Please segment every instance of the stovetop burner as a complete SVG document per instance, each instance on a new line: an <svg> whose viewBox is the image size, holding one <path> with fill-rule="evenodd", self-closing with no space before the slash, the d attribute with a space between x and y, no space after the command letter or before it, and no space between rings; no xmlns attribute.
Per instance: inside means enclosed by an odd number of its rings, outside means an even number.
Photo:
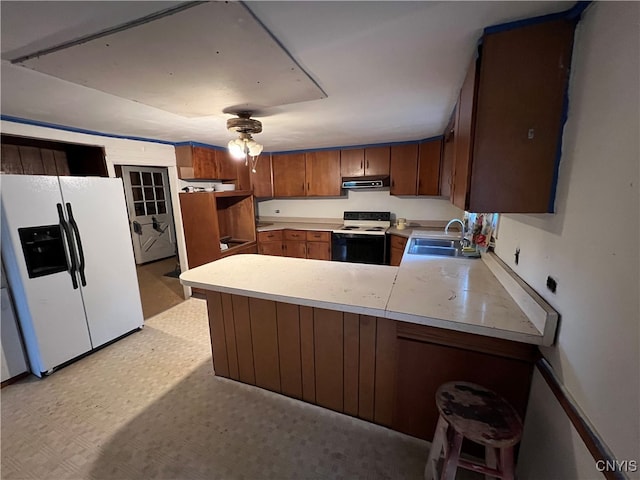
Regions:
<svg viewBox="0 0 640 480"><path fill-rule="evenodd" d="M378 235L384 235L386 231L390 226L390 212L344 212L344 224L338 229L333 231L336 233L347 232L355 234Z"/></svg>

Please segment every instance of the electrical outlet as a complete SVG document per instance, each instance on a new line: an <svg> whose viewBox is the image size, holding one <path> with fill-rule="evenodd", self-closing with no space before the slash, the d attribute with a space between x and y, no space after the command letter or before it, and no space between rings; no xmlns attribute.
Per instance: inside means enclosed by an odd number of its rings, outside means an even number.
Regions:
<svg viewBox="0 0 640 480"><path fill-rule="evenodd" d="M556 293L557 285L557 281L550 276L548 276L546 281L546 285L549 290L553 293L555 294Z"/></svg>
<svg viewBox="0 0 640 480"><path fill-rule="evenodd" d="M274 213L279 214L280 212L279 208L278 210L277 208Z"/></svg>

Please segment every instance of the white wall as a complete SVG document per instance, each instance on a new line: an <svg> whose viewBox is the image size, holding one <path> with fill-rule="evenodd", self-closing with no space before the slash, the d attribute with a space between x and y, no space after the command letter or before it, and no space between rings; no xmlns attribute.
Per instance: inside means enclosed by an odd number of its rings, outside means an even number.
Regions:
<svg viewBox="0 0 640 480"><path fill-rule="evenodd" d="M555 215L502 215L496 253L561 313L557 344L542 350L573 397L619 460L640 460L640 380L639 235L640 213L639 178L640 155L639 42L640 2L595 2L586 10L577 32L573 58L568 122L565 129ZM518 471L520 479L567 478L568 472L575 472L575 478L601 478L592 461L575 442L577 438L543 382L533 383ZM547 274L558 281L558 289L555 295L545 289ZM515 266L513 253L520 247L520 263ZM630 473L631 478L640 478L640 472Z"/></svg>
<svg viewBox="0 0 640 480"><path fill-rule="evenodd" d="M12 122L2 120L1 125L2 133L65 142L103 147L105 151L107 169L109 176L115 177L115 165L154 166L167 167L171 192L178 250L182 270L186 271L187 267L185 246L181 213L178 194L180 187L177 173L175 149L172 145L116 138L73 132L57 129ZM190 295L190 288L185 290L185 294Z"/></svg>
<svg viewBox="0 0 640 480"><path fill-rule="evenodd" d="M390 211L397 216L413 220L449 220L456 217L461 218L463 214L461 210L451 204L448 199L440 198L400 197L391 196L388 189L384 190L353 190L347 191L347 197L314 199L280 199L260 201L258 205L258 215L264 217L288 217L338 219L342 219L344 211ZM280 213L274 212L280 209Z"/></svg>

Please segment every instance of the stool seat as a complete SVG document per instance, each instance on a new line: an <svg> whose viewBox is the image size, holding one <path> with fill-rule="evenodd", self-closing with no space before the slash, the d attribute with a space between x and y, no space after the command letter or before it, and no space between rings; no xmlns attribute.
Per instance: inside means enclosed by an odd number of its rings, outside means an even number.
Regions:
<svg viewBox="0 0 640 480"><path fill-rule="evenodd" d="M436 393L436 404L439 412L450 426L467 438L482 445L498 448L513 446L519 442L522 434L522 423L518 414L512 406L498 394L482 386L467 382L449 382L440 386Z"/></svg>
<svg viewBox="0 0 640 480"><path fill-rule="evenodd" d="M522 422L516 410L498 394L477 384L459 381L442 384L436 392L436 405L440 413L425 469L425 480L454 480L458 467L506 480L514 480L514 447L520 440L522 433ZM459 457L464 437L485 447L485 464ZM438 463L444 451L444 461L441 475L438 475Z"/></svg>

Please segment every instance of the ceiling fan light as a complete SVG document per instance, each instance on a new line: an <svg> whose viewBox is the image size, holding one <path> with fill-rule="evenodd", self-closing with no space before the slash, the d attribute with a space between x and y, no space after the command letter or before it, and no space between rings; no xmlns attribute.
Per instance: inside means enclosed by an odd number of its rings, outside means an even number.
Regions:
<svg viewBox="0 0 640 480"><path fill-rule="evenodd" d="M228 144L228 149L231 156L236 159L242 159L246 157L245 149L244 146L244 142L240 139L231 140Z"/></svg>
<svg viewBox="0 0 640 480"><path fill-rule="evenodd" d="M248 146L249 150L249 155L253 156L257 156L261 154L263 150L263 146L254 141L250 142L249 142Z"/></svg>

